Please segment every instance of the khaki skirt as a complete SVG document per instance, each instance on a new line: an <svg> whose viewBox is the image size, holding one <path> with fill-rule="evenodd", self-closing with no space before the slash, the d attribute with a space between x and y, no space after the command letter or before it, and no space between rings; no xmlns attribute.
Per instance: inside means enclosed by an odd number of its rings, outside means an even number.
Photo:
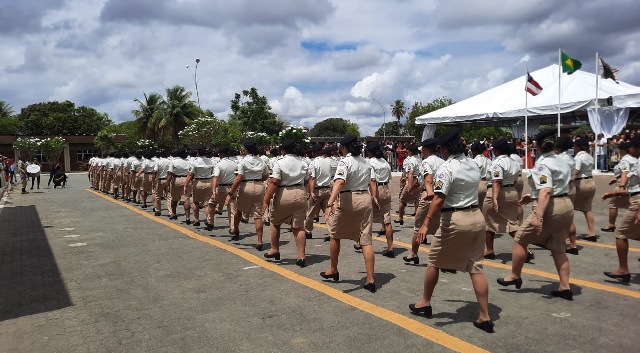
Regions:
<svg viewBox="0 0 640 353"><path fill-rule="evenodd" d="M518 177L514 185L514 187L517 193L518 199L519 201L521 198L523 193L524 187L524 180L522 176L518 176Z"/></svg>
<svg viewBox="0 0 640 353"><path fill-rule="evenodd" d="M377 187L378 193L377 197L380 208L373 206L373 210L372 223L391 224L391 197L390 190L388 185L380 185Z"/></svg>
<svg viewBox="0 0 640 353"><path fill-rule="evenodd" d="M331 237L337 239L350 239L360 243L362 245L372 245L371 227L372 223L372 200L369 191L355 191L353 192L345 192L341 193L333 208L332 212L327 221L328 230Z"/></svg>
<svg viewBox="0 0 640 353"><path fill-rule="evenodd" d="M193 179L193 193L192 198L193 202L205 202L210 200L212 195L211 179Z"/></svg>
<svg viewBox="0 0 640 353"><path fill-rule="evenodd" d="M576 189L576 194L574 204L574 210L586 212L592 210L592 203L596 192L595 179L582 179L580 180L575 180L574 182Z"/></svg>
<svg viewBox="0 0 640 353"><path fill-rule="evenodd" d="M427 261L429 265L438 268L455 270L464 272L477 273L483 273L483 258L485 242L485 231L484 218L482 212L477 208L475 209L441 213L441 226L436 233L433 238Z"/></svg>
<svg viewBox="0 0 640 353"><path fill-rule="evenodd" d="M640 209L640 194L634 196L629 199L630 204L628 209L625 213L620 224L616 229L615 234L616 238L621 239L625 239L640 240L640 222L636 223L637 214Z"/></svg>
<svg viewBox="0 0 640 353"><path fill-rule="evenodd" d="M483 203L486 197L487 189L487 181L483 180L481 180L478 186L478 205L483 205Z"/></svg>
<svg viewBox="0 0 640 353"><path fill-rule="evenodd" d="M189 197L192 192L192 183L188 186L186 195L185 196L184 189L186 177L172 177L169 192L171 196L171 202L177 202L181 200L183 201Z"/></svg>
<svg viewBox="0 0 640 353"><path fill-rule="evenodd" d="M140 190L142 189L143 179L144 179L144 175L139 176L135 175L132 177L134 178L132 184L132 190Z"/></svg>
<svg viewBox="0 0 640 353"><path fill-rule="evenodd" d="M569 234L569 229L573 221L573 213L574 207L569 197L552 197L544 213L541 233L539 235L531 224L535 217L537 201L533 206L530 214L520 227L515 236L514 241L525 246L533 244L546 248L552 251L565 253L566 247L566 240Z"/></svg>
<svg viewBox="0 0 640 353"><path fill-rule="evenodd" d="M488 188L484 201L482 213L484 214L486 221L486 231L497 233L511 233L518 230L517 215L517 208L519 200L517 193L514 187L501 187L500 193L498 196L498 203L499 207L498 212L494 211L492 198L493 192L493 188Z"/></svg>
<svg viewBox="0 0 640 353"><path fill-rule="evenodd" d="M150 174L146 174L146 173L141 177L143 177L142 184L142 190L146 192L151 192L153 188L152 181L151 179L152 175Z"/></svg>
<svg viewBox="0 0 640 353"><path fill-rule="evenodd" d="M431 202L425 199L427 193L423 190L418 206L416 210L416 215L414 225L414 233L417 232L422 225L429 211L430 206ZM435 234L438 230L440 226L440 211L430 221L428 226L427 233L431 235Z"/></svg>
<svg viewBox="0 0 640 353"><path fill-rule="evenodd" d="M240 185L236 202L236 209L246 215L253 214L253 219L262 218L262 205L265 192L265 187L263 181L250 181L244 182L243 180Z"/></svg>
<svg viewBox="0 0 640 353"><path fill-rule="evenodd" d="M400 196L400 201L405 204L416 204L419 202L419 198L421 193L421 188L419 187L416 188L410 191L409 191L407 186L405 186L402 190Z"/></svg>
<svg viewBox="0 0 640 353"><path fill-rule="evenodd" d="M276 191L273 198L272 207L270 218L272 224L276 226L283 224L289 224L293 228L303 228L306 217L307 209L307 190L302 186L289 186L287 187L279 187Z"/></svg>

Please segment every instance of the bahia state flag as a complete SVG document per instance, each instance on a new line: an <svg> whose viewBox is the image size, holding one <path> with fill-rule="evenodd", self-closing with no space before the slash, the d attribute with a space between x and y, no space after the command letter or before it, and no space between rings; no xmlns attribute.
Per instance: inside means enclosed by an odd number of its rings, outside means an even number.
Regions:
<svg viewBox="0 0 640 353"><path fill-rule="evenodd" d="M572 58L563 52L561 52L561 57L562 69L563 73L567 73L570 75L581 68L582 67L582 63L578 60Z"/></svg>
<svg viewBox="0 0 640 353"><path fill-rule="evenodd" d="M533 79L533 78L527 71L527 80L525 88L526 92L530 93L533 97L541 93L543 89L539 83Z"/></svg>

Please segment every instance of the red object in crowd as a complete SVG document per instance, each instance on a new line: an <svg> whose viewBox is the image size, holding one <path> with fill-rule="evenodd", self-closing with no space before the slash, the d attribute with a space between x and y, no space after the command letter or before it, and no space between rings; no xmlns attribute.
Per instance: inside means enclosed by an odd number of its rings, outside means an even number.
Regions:
<svg viewBox="0 0 640 353"><path fill-rule="evenodd" d="M532 151L528 149L527 153L528 157L528 162L525 157L526 156L521 157L523 162L523 168L529 168L529 169L533 168L534 164L534 160Z"/></svg>
<svg viewBox="0 0 640 353"><path fill-rule="evenodd" d="M397 162L399 167L402 168L404 160L405 159L407 155L407 151L405 147L403 146L398 146L397 151Z"/></svg>

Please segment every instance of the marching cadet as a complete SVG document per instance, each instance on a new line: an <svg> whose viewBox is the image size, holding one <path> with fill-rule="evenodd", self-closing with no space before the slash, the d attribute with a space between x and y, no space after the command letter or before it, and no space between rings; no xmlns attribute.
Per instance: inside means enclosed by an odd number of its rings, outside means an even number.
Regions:
<svg viewBox="0 0 640 353"><path fill-rule="evenodd" d="M247 215L253 215L257 239L256 249L262 249L263 239L262 204L265 192L264 180L268 177L269 173L267 165L258 157L259 152L256 140L251 139L243 141L245 157L238 162L235 173L236 175L232 186L225 200L225 206L228 207L234 196L236 200L231 241L239 241L239 225L243 213ZM238 192L237 196L234 195Z"/></svg>
<svg viewBox="0 0 640 353"><path fill-rule="evenodd" d="M510 155L509 156L515 163L518 169L518 175L514 187L516 191L517 195L517 200L520 200L522 196L524 187L524 180L522 177L522 171L524 164L522 159L517 153L516 146L511 142L509 142ZM518 225L522 224L524 212L523 206L518 203L517 208L517 217Z"/></svg>
<svg viewBox="0 0 640 353"><path fill-rule="evenodd" d="M638 160L628 152L632 144L625 142L619 144L618 147L621 157L619 163L615 166L613 170L615 178L610 181L609 185L617 184L613 192L619 191L620 187L619 185L627 185L630 170L633 170ZM609 222L606 228L600 228L604 232L614 232L616 228L615 225L618 214L618 209L628 209L630 204L629 195L626 193L620 196L611 198L609 205Z"/></svg>
<svg viewBox="0 0 640 353"><path fill-rule="evenodd" d="M135 160L134 153L132 152L128 152L124 165L125 197L125 201L131 202L132 184L131 171L132 165Z"/></svg>
<svg viewBox="0 0 640 353"><path fill-rule="evenodd" d="M481 180L478 186L478 199L479 205L483 205L487 191L487 180L491 179L490 171L491 165L491 161L483 155L486 148L484 143L481 143L476 141L470 146L470 150L472 154L474 162L478 165L481 175Z"/></svg>
<svg viewBox="0 0 640 353"><path fill-rule="evenodd" d="M122 164L122 155L123 154L119 153L114 156L109 173L111 173L113 177L113 198L118 200L120 187L122 183L122 176L121 172Z"/></svg>
<svg viewBox="0 0 640 353"><path fill-rule="evenodd" d="M573 204L575 200L576 191L574 179L576 178L574 172L576 163L573 157L567 153L568 150L573 148L573 139L563 136L561 136L556 138L555 152L558 157L566 162L569 166L572 173L569 183L569 189L568 196L572 203ZM572 248L571 246L566 249L566 253L569 253L575 255L579 254L578 248L574 245ZM569 237L572 233L575 236L576 231L575 222L572 221L569 231Z"/></svg>
<svg viewBox="0 0 640 353"><path fill-rule="evenodd" d="M97 162L97 168L98 166L97 173L97 178L98 190L102 192L104 192L104 184L105 180L104 173L103 174L105 167L105 158L99 158Z"/></svg>
<svg viewBox="0 0 640 353"><path fill-rule="evenodd" d="M399 220L394 220L394 222L403 226L404 222L403 218L407 204L412 203L417 209L421 192L421 184L420 171L421 159L415 155L418 153L418 146L413 144L407 146L408 156L404 161L403 167L404 175L407 177L403 188L400 194L400 199L399 212L398 216Z"/></svg>
<svg viewBox="0 0 640 353"><path fill-rule="evenodd" d="M208 158L206 156L207 151L205 146L201 145L196 148L196 156L189 161L189 168L186 179L184 189L184 193L187 194L188 188L190 186L192 190L192 202L191 206L194 218L193 226L200 226L199 214L199 210L202 203L211 199L212 193L212 187L211 182L213 175L214 166L212 161ZM208 206L205 210L205 214L208 215ZM206 223L209 224L208 220Z"/></svg>
<svg viewBox="0 0 640 353"><path fill-rule="evenodd" d="M622 219L619 226L615 229L617 256L618 254L619 268L612 272L604 272L604 275L610 278L619 279L624 283L629 283L631 279L628 263L629 239L636 240L640 240L640 163L636 163L631 171L627 175L627 179L625 185L621 181L616 192L605 193L602 200L613 197L619 197L625 194L629 194L629 206ZM640 157L640 137L635 137L630 142L629 153L636 159Z"/></svg>
<svg viewBox="0 0 640 353"><path fill-rule="evenodd" d="M305 257L306 239L304 227L305 223L305 217L307 213L306 186L309 176L306 163L303 158L298 158L294 153L297 148L295 140L286 140L279 148L285 155L273 163L273 170L270 176L270 182L262 202L263 213L269 207L272 199L272 207L270 220L271 250L264 254L264 258L273 258L280 261L280 233L282 224L287 224L291 226L291 230L294 236L297 250L297 258L296 265L306 267Z"/></svg>
<svg viewBox="0 0 640 353"><path fill-rule="evenodd" d="M331 183L333 175L331 173L332 167L330 159L322 156L323 145L316 143L312 148L312 153L314 157L309 166L309 180L308 184L309 190L309 196L307 206L307 213L304 225L304 229L307 239L312 239L312 234L314 221L319 215L320 209L325 210L331 191Z"/></svg>
<svg viewBox="0 0 640 353"><path fill-rule="evenodd" d="M166 196L168 208L169 210L171 200L168 193L169 185L167 182L168 171L170 163L168 151L164 150L160 150L158 159L154 166L153 172L154 170L153 178L155 185L156 183L153 202L154 212L154 216L161 216L162 202L162 198Z"/></svg>
<svg viewBox="0 0 640 353"><path fill-rule="evenodd" d="M153 175L155 174L154 170L156 162L152 159L155 153L150 150L144 153L144 161L142 165L137 173L136 178L140 178L142 180L140 184L140 191L143 203L144 204L140 207L145 209L148 208L147 201L147 196L152 193L153 187ZM153 202L153 195L152 200Z"/></svg>
<svg viewBox="0 0 640 353"><path fill-rule="evenodd" d="M143 166L144 162L143 153L142 151L135 151L134 158L131 163L130 175L131 181L131 188L133 192L133 202L137 204L141 203L140 199L143 179L142 175L138 175L138 173Z"/></svg>
<svg viewBox="0 0 640 353"><path fill-rule="evenodd" d="M269 162L267 164L270 174L273 170L273 165L278 159L283 158L278 147L270 149L271 158L269 158ZM263 222L265 226L270 226L270 217L271 207L269 207L263 214ZM265 182L265 191L268 186L269 182L268 178Z"/></svg>
<svg viewBox="0 0 640 353"><path fill-rule="evenodd" d="M505 286L515 285L518 290L522 285L521 271L527 258L527 245L536 244L550 250L559 276L559 290L552 290L550 295L572 301L573 295L569 285L570 269L569 261L565 252L566 248L565 243L573 217L573 204L568 196L571 173L569 165L554 153L555 145L554 140L555 130L542 130L535 138L538 149L542 154L536 162L528 177L528 182L531 188L531 193L523 196L521 203L526 204L532 200L536 200L530 214L520 227L515 236L512 257L512 275L496 280L500 285Z"/></svg>
<svg viewBox="0 0 640 353"><path fill-rule="evenodd" d="M375 262L371 231L372 221L372 212L374 200L372 196L377 194L377 185L371 182L371 166L361 154L361 149L356 136L346 136L341 141L341 152L345 157L338 163L331 194L324 216L330 235L330 267L328 271L321 272L320 276L325 279L332 279L339 282L338 261L341 239L350 239L359 243L362 249L366 270L366 281L364 288L373 293L377 290L375 285L374 272Z"/></svg>
<svg viewBox="0 0 640 353"><path fill-rule="evenodd" d="M215 164L212 180L212 197L209 203L212 204L211 208L216 210L216 205L224 205L226 197L230 194L231 188L232 185L236 176L235 173L237 164L229 158L229 146L225 146L218 149L219 162ZM234 225L233 221L234 219L232 213L235 213L235 198L232 197L227 208L228 222L229 229L231 232ZM207 229L212 231L214 223L214 215L212 211L207 221L208 222Z"/></svg>
<svg viewBox="0 0 640 353"><path fill-rule="evenodd" d="M496 233L508 233L512 238L518 229L517 218L517 206L518 202L517 193L514 187L518 174L519 169L515 161L509 158L510 147L506 138L500 138L493 143L493 151L496 158L492 163L490 170L491 176L491 183L487 185L487 192L483 206L483 211L486 221L486 248L484 258L493 260L497 257L494 252L494 239ZM529 258L534 258L530 252Z"/></svg>
<svg viewBox="0 0 640 353"><path fill-rule="evenodd" d="M24 161L24 159L21 155L18 159L17 167L19 175L20 175L22 191L21 192L22 194L26 194L30 193L26 190L28 180L27 165Z"/></svg>
<svg viewBox="0 0 640 353"><path fill-rule="evenodd" d="M106 158L104 167L103 172L105 174L104 189L103 191L108 194L110 193L112 186L114 176L113 173L113 169L114 165L113 164L115 159L112 153L108 153Z"/></svg>
<svg viewBox="0 0 640 353"><path fill-rule="evenodd" d="M372 196L372 201L374 205L372 217L372 223L377 223L382 224L387 243L387 249L382 252L382 255L386 257L395 258L395 253L393 247L393 229L391 223L391 195L389 187L389 183L391 180L391 167L387 161L383 158L383 152L382 148L378 142L369 142L365 149L367 156L367 160L371 167L371 182L375 184L376 188L371 190ZM359 243L357 243L358 249L362 249Z"/></svg>
<svg viewBox="0 0 640 353"><path fill-rule="evenodd" d="M189 162L186 160L187 156L187 151L183 148L173 151L173 157L169 164L167 176L167 183L169 186L170 200L171 200L169 209L170 219L177 220L177 206L179 201L182 201L185 213L185 223L190 225L190 212L189 197L191 193L190 187L188 186L185 194L186 176L189 169Z"/></svg>
<svg viewBox="0 0 640 353"><path fill-rule="evenodd" d="M588 153L589 149L589 143L587 137L574 140L574 150L577 151L574 159L576 163L575 168L573 172L576 191L574 206L574 210L580 211L584 214L588 228L588 235L582 239L593 242L597 242L597 237L595 234L594 218L592 210L592 203L596 191L595 182L592 176L592 172L595 167L595 162L593 157ZM571 249L576 247L576 234L575 231L569 234L570 245Z"/></svg>
<svg viewBox="0 0 640 353"><path fill-rule="evenodd" d="M415 265L419 263L418 251L421 243L418 240L420 234L435 234L439 228L440 224L440 212L432 213L432 217L429 222L423 222L429 212L430 205L434 197L433 181L435 173L445 161L436 155L437 143L435 139L426 139L421 143L422 147L421 151L423 159L420 166L420 172L419 177L422 181L423 186L417 209L412 240L412 247L410 255L402 258L406 262L413 262ZM426 237L420 241L427 243Z"/></svg>
<svg viewBox="0 0 640 353"><path fill-rule="evenodd" d="M434 197L423 225L417 237L420 243L427 235L424 230L428 229L430 222L441 212L441 226L435 234L428 257L422 297L419 301L408 306L412 312L430 317L432 313L431 299L439 277L439 269L446 269L469 272L479 307L479 318L473 322L474 326L489 333L493 332L494 325L490 318L488 310L488 285L483 269L483 256L485 227L483 214L478 208L478 199L477 186L481 179L480 170L474 161L465 156L466 147L460 139L459 130L451 127L436 140L442 154L446 160L435 173L434 184Z"/></svg>

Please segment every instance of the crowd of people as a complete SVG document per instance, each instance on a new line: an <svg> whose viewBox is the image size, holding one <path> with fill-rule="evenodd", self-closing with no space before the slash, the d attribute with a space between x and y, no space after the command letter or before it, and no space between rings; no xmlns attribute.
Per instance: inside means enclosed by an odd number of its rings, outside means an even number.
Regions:
<svg viewBox="0 0 640 353"><path fill-rule="evenodd" d="M31 182L30 190L36 188L40 190L42 169L42 163L36 158L26 162L20 157L17 162L8 157L0 155L0 188L9 183L12 185L18 183L18 176L21 184L21 194L28 194L29 179ZM49 173L49 180L46 187L50 187L52 183L55 188L60 187L65 188L68 178L61 163L57 162L52 164L53 165Z"/></svg>
<svg viewBox="0 0 640 353"><path fill-rule="evenodd" d="M225 146L212 151L202 146L192 151L181 149L171 151L155 150L113 154L90 159L89 176L92 188L152 210L157 217L166 209L171 220L178 220L178 205L182 204L186 224L213 230L216 218L226 208L230 241L240 240L239 223L254 218L257 251L264 250L263 230L269 226L270 249L263 254L265 258L277 261L281 258L280 236L282 224L291 227L296 247L296 265L306 267L306 242L322 212L328 231L330 264L320 275L325 280L340 281L338 263L342 240L353 240L355 250L362 252L366 271L365 288L374 294L377 290L374 274L375 262L372 240L374 223L380 226L378 234L386 236L387 248L382 255L394 258L390 183L393 168L385 157L385 146L377 142L362 143L354 136L347 136L337 145L316 144L309 150L301 150L293 139L265 153L254 140L244 141L242 152ZM505 137L488 144L478 141L468 144L462 140L458 130L451 128L437 138L406 146L407 156L403 160L397 224L404 224L405 209L412 203L415 208L412 250L402 261L419 265L418 248L431 237L422 297L409 307L412 312L430 317L432 312L431 300L440 272L469 272L479 305L478 318L473 325L490 333L494 327L488 312L488 285L483 269L483 260L496 258L492 242L496 233L508 233L513 239L512 274L497 281L502 286L523 287L522 267L535 257L528 247L533 244L550 250L559 278L559 286L550 295L573 301L573 293L569 284L569 254L577 255L574 211L583 212L591 233L584 239L596 242L591 207L596 191L592 173L595 161L589 153L589 142L587 138L555 137L555 130L541 131L534 139L540 155L526 178L522 176L523 159L517 153L517 145ZM613 221L602 231L615 232L619 261L618 269L603 274L629 283L630 277L627 261L628 239L640 239L640 136L618 145L624 156L615 170L614 189L601 197L611 200L611 208L628 208L617 227ZM521 206L534 202L531 213L525 217ZM529 184L532 193L523 196L524 182ZM204 221L199 215L204 209ZM490 158L485 154L490 147Z"/></svg>

